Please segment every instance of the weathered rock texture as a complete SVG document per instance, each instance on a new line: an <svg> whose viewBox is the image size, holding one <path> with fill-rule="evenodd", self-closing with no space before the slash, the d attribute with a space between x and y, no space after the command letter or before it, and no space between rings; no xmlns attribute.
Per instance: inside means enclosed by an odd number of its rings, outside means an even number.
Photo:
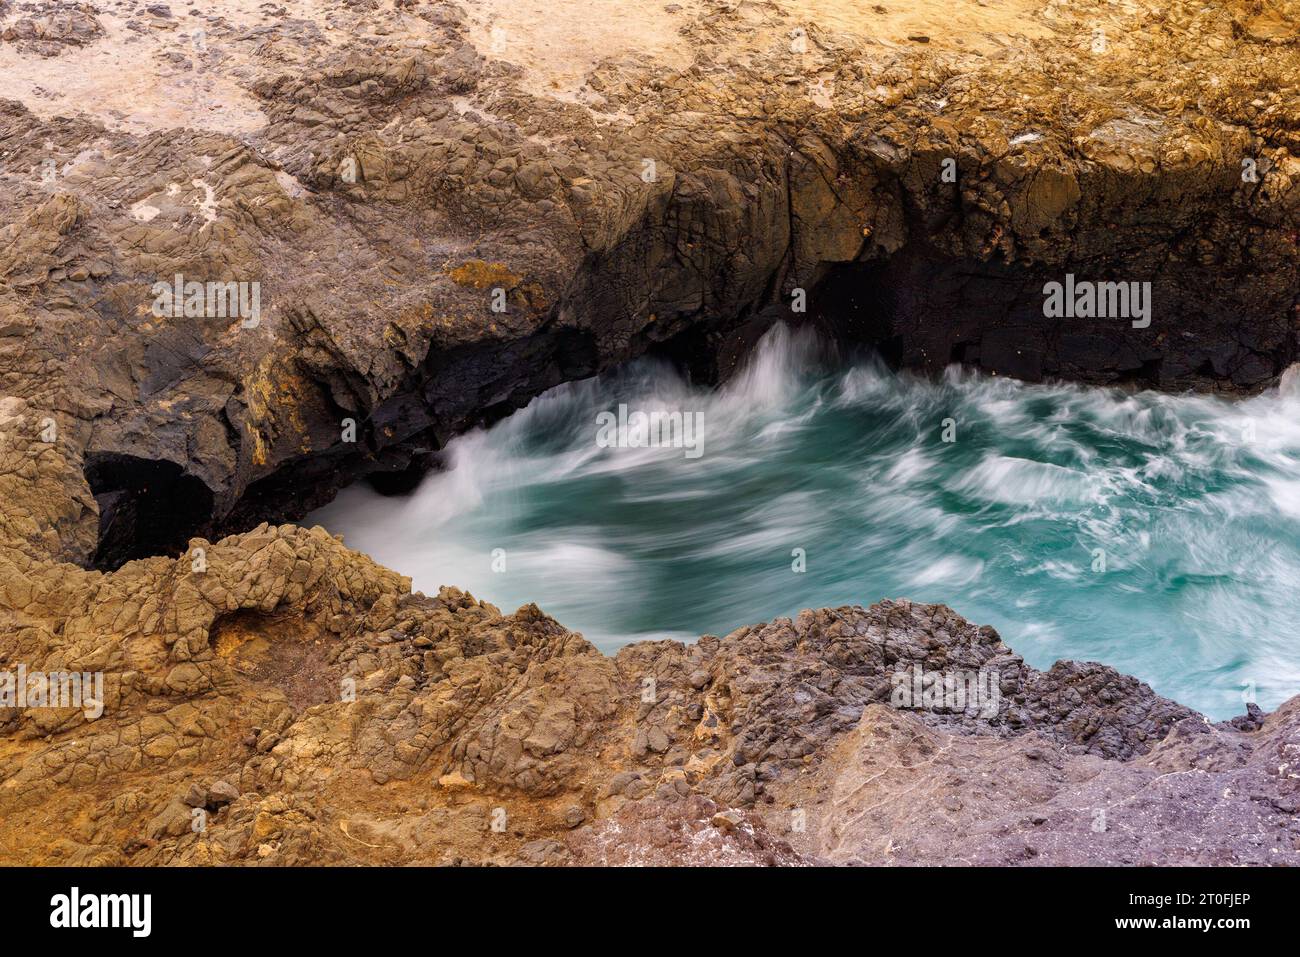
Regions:
<svg viewBox="0 0 1300 957"><path fill-rule="evenodd" d="M610 659L530 605L508 616L451 588L430 599L321 531L258 523L298 516L361 475L417 472L452 433L508 412L546 388L658 349L717 379L803 288L811 318L911 366L969 361L997 373L1181 386L1259 389L1295 358L1300 189L1296 2L931 2L862 4L693 0L656 7L550 2L531 12L502 2L231 0L218 12L128 1L0 4L0 463L0 669L103 671L106 712L91 722L79 710L0 711L0 862L301 863L1291 862L1295 859L1300 705L1219 727L1101 665L1062 664L1043 674L945 608L895 603L814 612L697 643L635 644ZM888 673L913 664L997 671L1006 706L994 720L891 708ZM1042 319L1041 284L1065 276L1154 283L1152 325ZM157 315L153 285L178 275L189 281L260 284L258 317Z"/></svg>
<svg viewBox="0 0 1300 957"><path fill-rule="evenodd" d="M1046 673L1031 669L988 628L976 628L946 608L901 602L810 612L687 645L669 641L635 644L610 658L530 605L508 615L450 587L433 599L409 592L409 581L355 554L321 529L265 526L214 544L194 540L205 560L149 558L108 574L0 557L0 669L105 673L104 713L94 721L76 708L0 712L0 861L95 864L483 863L1295 863L1300 849L1300 698L1246 731L1218 726L1104 666L1061 663ZM916 664L929 671L988 670L1003 695L996 717L900 710L891 704L890 672Z"/></svg>
<svg viewBox="0 0 1300 957"><path fill-rule="evenodd" d="M938 0L876 5L798 0L605 3L599 16L568 0L525 8L496 0L228 2L217 12L129 0L118 4L11 3L0 11L0 195L0 388L30 408L29 423L55 418L68 479L58 510L80 509L88 485L98 504L99 534L63 536L63 557L101 567L180 548L189 534L234 531L301 515L362 474L419 471L451 433L511 410L546 388L656 349L689 361L701 377L722 377L766 323L791 315L794 289L806 290L809 316L906 364L935 368L957 359L1003 374L1257 390L1295 359L1300 282L1300 50L1296 0L1146 3ZM1153 283L1153 321L1043 319L1043 282L1077 278ZM260 283L261 319L156 317L151 286L179 274L192 281Z"/></svg>

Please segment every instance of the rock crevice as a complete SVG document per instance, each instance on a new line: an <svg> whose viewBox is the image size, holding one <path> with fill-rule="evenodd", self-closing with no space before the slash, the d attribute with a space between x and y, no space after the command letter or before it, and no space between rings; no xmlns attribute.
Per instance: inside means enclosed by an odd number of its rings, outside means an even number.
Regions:
<svg viewBox="0 0 1300 957"><path fill-rule="evenodd" d="M206 504L182 522L130 487L92 487L112 514L143 513L186 534L214 535L298 517L365 474L404 488L451 435L514 410L545 389L655 351L689 359L693 376L723 379L772 321L816 318L846 340L878 347L891 361L932 371L958 360L1006 376L1258 391L1295 360L1300 274L1297 48L1270 32L1296 16L1292 0L1116 10L1102 3L1017 11L920 6L910 14L807 9L797 0L741 10L711 0L638 13L661 58L557 61L525 38L552 27L491 4L424 3L365 12L302 0L291 18L241 8L226 18L174 11L165 28L205 39L183 55L166 47L157 18L102 9L86 50L126 43L156 71L159 94L141 97L131 117L104 107L108 91L56 106L32 92L61 61L95 73L76 45L58 46L52 58L0 44L19 96L1 107L0 311L6 392L57 420L72 459L170 462ZM1070 275L1087 282L1151 283L1151 320L1045 318L1043 286ZM156 315L153 285L184 281L259 284L259 317ZM99 547L69 557L105 567L170 546L125 533L121 520L106 522ZM549 15L576 36L575 57L593 26L561 4ZM165 111L181 88L196 106L181 119ZM946 23L931 36L914 18Z"/></svg>
<svg viewBox="0 0 1300 957"><path fill-rule="evenodd" d="M407 488L453 435L516 409L547 388L655 352L686 362L699 380L723 380L773 321L812 321L910 368L965 362L999 375L1251 392L1266 387L1296 357L1300 294L1300 11L1295 0L1139 5L938 2L880 5L692 0L593 19L583 3L549 2L543 15L493 1L256 5L238 0L221 12L49 2L0 9L0 516L0 667L104 674L103 716L91 721L80 708L0 708L0 861L78 863L1281 863L1296 855L1296 703L1218 726L1102 665L1062 663L1043 673L946 608L901 602L811 612L692 644L640 643L608 658L531 605L508 615L449 587L431 599L321 531L284 526L361 477ZM960 709L894 707L890 674L908 668L996 673L1002 709L981 719ZM1044 285L1067 279L1152 284L1150 323L1045 316ZM194 306L161 307L158 288L198 283Z"/></svg>

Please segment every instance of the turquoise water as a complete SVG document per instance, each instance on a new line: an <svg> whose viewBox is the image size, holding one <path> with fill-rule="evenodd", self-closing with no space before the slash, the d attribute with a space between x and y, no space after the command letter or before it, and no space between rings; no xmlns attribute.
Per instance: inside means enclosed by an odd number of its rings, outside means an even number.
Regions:
<svg viewBox="0 0 1300 957"><path fill-rule="evenodd" d="M431 594L451 583L509 610L531 601L605 650L644 638L692 639L813 607L871 603L887 596L945 603L976 623L992 625L1032 664L1043 669L1059 658L1101 661L1149 682L1156 690L1219 719L1241 713L1250 694L1267 710L1300 691L1300 638L1295 634L1300 591L1300 396L1289 387L1245 401L1014 382L952 369L937 381L890 371L867 359L847 364L827 357L812 335L777 327L766 337L745 372L717 391L691 387L667 366L645 361L608 376L555 388L506 421L455 440L446 452L448 470L429 476L412 496L390 499L356 486L311 517ZM702 454L692 459L680 448L602 448L597 442L597 415L622 403L634 410L682 411L702 416Z"/></svg>

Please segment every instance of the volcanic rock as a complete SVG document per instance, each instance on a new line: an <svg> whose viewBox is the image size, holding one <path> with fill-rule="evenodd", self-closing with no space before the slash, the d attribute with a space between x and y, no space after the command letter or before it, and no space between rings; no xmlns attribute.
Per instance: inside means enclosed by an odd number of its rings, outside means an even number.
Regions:
<svg viewBox="0 0 1300 957"><path fill-rule="evenodd" d="M46 0L0 11L0 68L9 98L0 103L0 340L6 401L25 404L24 444L56 423L45 479L7 496L16 526L47 510L58 520L20 533L38 552L108 569L130 558L179 553L187 540L300 517L361 476L407 488L452 434L504 415L556 383L588 376L651 350L686 362L700 381L726 377L774 320L816 321L844 340L875 345L889 360L934 371L955 360L1016 377L1259 391L1295 360L1300 300L1300 54L1296 0L1118 6L1107 2L917 2L883 12L848 2L617 4L602 18L567 0L533 10L490 0L348 5L299 0L283 13L240 0L215 17L153 5L142 12ZM1152 283L1153 320L1045 318L1042 287L1069 275L1094 282ZM237 316L218 302L192 317L157 308L156 284L188 282L258 291L258 316ZM139 67L125 79L112 52Z"/></svg>

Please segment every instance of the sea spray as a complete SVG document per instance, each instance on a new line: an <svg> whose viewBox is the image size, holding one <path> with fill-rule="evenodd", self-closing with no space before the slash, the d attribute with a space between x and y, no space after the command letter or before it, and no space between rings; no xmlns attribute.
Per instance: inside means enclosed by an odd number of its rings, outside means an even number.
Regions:
<svg viewBox="0 0 1300 957"><path fill-rule="evenodd" d="M1290 373L1278 391L1241 401L1054 384L1029 385L953 367L936 379L891 372L874 360L834 361L811 333L776 327L761 343L746 368L717 390L692 387L663 362L642 361L603 377L556 387L508 419L454 440L444 452L444 471L431 474L411 497L389 499L355 486L313 517L429 592L451 583L508 609L531 601L605 650L642 638L692 639L813 607L867 604L888 596L943 603L974 622L996 626L1006 642L1038 668L1063 658L1100 661L1151 683L1158 691L1221 719L1242 712L1250 699L1270 708L1300 688L1300 651L1291 640L1300 572L1300 385ZM600 447L593 432L597 414L622 405L630 409L698 412L708 428L703 456L689 459L675 447Z"/></svg>

